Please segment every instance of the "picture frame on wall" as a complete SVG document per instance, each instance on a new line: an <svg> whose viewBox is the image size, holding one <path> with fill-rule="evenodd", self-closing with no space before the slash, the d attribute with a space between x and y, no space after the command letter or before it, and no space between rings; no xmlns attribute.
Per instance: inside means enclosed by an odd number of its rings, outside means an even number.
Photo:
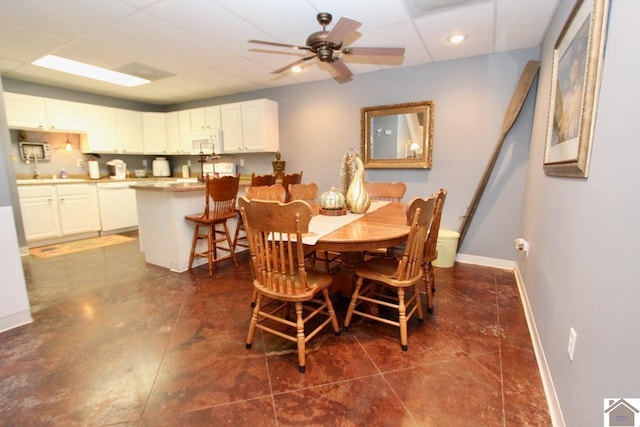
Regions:
<svg viewBox="0 0 640 427"><path fill-rule="evenodd" d="M553 57L548 125L543 167L546 175L587 178L588 174L597 107L598 96L606 35L606 27L609 4L609 0L577 0L554 46Z"/></svg>

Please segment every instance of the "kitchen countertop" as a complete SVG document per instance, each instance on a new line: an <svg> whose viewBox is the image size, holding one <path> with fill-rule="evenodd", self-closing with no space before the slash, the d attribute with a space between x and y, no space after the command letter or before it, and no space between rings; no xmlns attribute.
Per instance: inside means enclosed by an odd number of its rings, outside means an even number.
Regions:
<svg viewBox="0 0 640 427"><path fill-rule="evenodd" d="M150 191L175 192L200 191L205 189L205 184L201 182L166 182L138 182L130 186L131 189ZM250 186L250 181L241 181L238 187L242 188Z"/></svg>
<svg viewBox="0 0 640 427"><path fill-rule="evenodd" d="M71 177L63 179L59 178L40 178L36 179L27 177L18 176L16 180L17 185L39 185L85 183L110 183L129 182L143 185L149 187L159 183L158 188L163 188L170 184L200 184L204 189L204 184L198 181L194 182L185 182L186 179L193 180L197 180L197 177L188 178L176 177L157 177L131 178L123 180L110 179L109 177L105 177L98 179L91 179L80 177ZM240 186L248 186L250 182L250 176L247 178L241 177ZM163 191L190 191L188 190L160 190Z"/></svg>

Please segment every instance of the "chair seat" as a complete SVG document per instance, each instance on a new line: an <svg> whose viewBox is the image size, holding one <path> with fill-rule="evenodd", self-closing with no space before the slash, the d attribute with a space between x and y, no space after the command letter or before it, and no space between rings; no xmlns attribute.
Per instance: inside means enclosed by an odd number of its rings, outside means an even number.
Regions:
<svg viewBox="0 0 640 427"><path fill-rule="evenodd" d="M356 274L360 277L391 285L395 287L409 287L414 285L422 277L422 272L420 271L415 275L405 280L396 280L398 262L396 259L388 258L374 258L363 263L363 264L356 268Z"/></svg>
<svg viewBox="0 0 640 427"><path fill-rule="evenodd" d="M320 272L316 272L311 270L307 270L307 290L298 294L290 294L285 296L281 293L272 291L262 286L258 280L254 280L254 286L257 291L270 298L274 298L279 300L288 302L305 301L313 297L315 294L331 285L333 279L331 275ZM299 280L299 276L296 277L295 285L300 289L302 286Z"/></svg>

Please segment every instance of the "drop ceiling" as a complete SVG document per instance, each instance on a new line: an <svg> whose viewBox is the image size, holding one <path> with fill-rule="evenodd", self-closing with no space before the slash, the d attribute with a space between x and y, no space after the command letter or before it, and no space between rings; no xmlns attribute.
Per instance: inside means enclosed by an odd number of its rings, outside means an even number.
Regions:
<svg viewBox="0 0 640 427"><path fill-rule="evenodd" d="M318 12L330 12L334 18L328 30L343 16L363 23L348 45L367 47L405 47L404 59L344 57L345 62L358 79L358 74L524 48L539 46L559 0L212 0L0 0L0 73L9 78L153 104L163 105L333 78L329 68L313 60L306 62L302 72L274 74L270 72L302 57L306 52L247 43L252 39L304 45L308 34L322 29L315 20ZM132 88L120 87L33 66L32 61L47 54L52 54L114 70L123 70L156 79L149 84ZM461 45L451 45L445 40L456 31L469 37Z"/></svg>

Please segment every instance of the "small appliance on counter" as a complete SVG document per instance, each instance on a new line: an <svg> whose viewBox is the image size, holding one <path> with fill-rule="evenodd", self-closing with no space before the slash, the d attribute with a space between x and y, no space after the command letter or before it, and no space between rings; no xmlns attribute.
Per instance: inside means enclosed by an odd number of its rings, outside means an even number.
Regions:
<svg viewBox="0 0 640 427"><path fill-rule="evenodd" d="M113 160L109 161L105 164L109 167L110 175L110 179L126 180L126 163L118 158Z"/></svg>
<svg viewBox="0 0 640 427"><path fill-rule="evenodd" d="M152 164L152 173L154 177L171 177L171 170L169 162L166 158L162 157L156 157Z"/></svg>

